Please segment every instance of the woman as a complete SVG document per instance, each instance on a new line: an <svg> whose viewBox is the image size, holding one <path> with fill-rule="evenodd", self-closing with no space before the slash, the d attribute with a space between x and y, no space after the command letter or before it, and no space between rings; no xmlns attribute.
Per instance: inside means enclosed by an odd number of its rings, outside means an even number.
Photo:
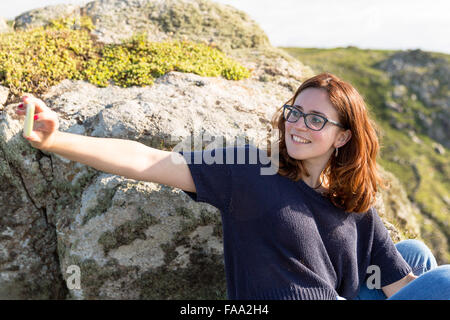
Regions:
<svg viewBox="0 0 450 320"><path fill-rule="evenodd" d="M275 114L272 123L281 133L277 154L269 148L267 155L251 145L190 152L170 152L154 149L133 141L88 137L58 131L57 115L40 100L27 98L23 100L36 104L38 119L30 137L26 137L33 146L91 166L99 170L133 179L160 183L182 189L195 201L206 202L220 209L223 229L225 264L228 298L236 299L450 299L450 265L437 267L433 256L423 243L415 240L407 240L394 245L387 231L373 206L377 185L383 182L378 175L375 160L379 147L375 128L367 113L363 99L351 85L328 73L323 73L305 81L290 100ZM280 168L276 174L263 175L261 170L275 155ZM247 159L257 155L258 162L236 161L243 151ZM205 159L217 159L221 156L228 160L205 163ZM23 108L17 113L24 114Z"/></svg>

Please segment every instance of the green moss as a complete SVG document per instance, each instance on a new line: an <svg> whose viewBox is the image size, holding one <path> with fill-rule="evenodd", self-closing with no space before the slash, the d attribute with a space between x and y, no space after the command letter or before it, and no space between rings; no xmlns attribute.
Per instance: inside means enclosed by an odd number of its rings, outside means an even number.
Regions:
<svg viewBox="0 0 450 320"><path fill-rule="evenodd" d="M185 269L170 270L165 267L161 267L145 272L138 280L136 285L141 287L140 299L183 299L216 300L226 300L226 282L222 255L217 255L205 254L201 248L194 248L193 252L191 253L189 267Z"/></svg>
<svg viewBox="0 0 450 320"><path fill-rule="evenodd" d="M226 299L226 282L222 255L206 253L202 247L206 241L192 245L190 236L199 226L206 225L213 225L215 229L221 228L220 217L217 216L206 210L202 210L199 217L197 218L185 208L183 211L186 218L182 221L180 231L175 234L173 241L160 247L165 251L164 265L146 272L138 279L141 289L141 299L148 299ZM188 267L172 270L167 267L178 255L176 248L180 246L190 247L190 251Z"/></svg>
<svg viewBox="0 0 450 320"><path fill-rule="evenodd" d="M226 299L226 283L223 260L223 255L207 253L203 248L206 244L206 240L192 242L189 235L200 226L213 224L217 227L221 227L220 217L204 209L198 216L187 207L179 207L176 212L182 217L180 230L175 234L173 239L170 243L161 246L165 253L163 266L140 272L139 267L135 266L131 267L121 266L116 259L110 259L106 265L100 266L92 259L84 259L74 255L66 257L66 265L79 265L81 273L81 285L85 299L108 299L100 294L100 289L106 282L117 281L126 276L135 280L130 283L123 283L128 289L140 291L139 299ZM139 209L142 215L136 220L128 222L117 228L112 232L106 232L100 237L99 242L106 252L118 246L128 244L138 238L145 239L143 231L153 224L159 223L158 219L144 213L143 209ZM168 267L178 255L176 248L180 246L190 247L189 263L187 268L180 268L173 270ZM69 249L61 247L59 251L60 256L66 255ZM140 276L135 277L139 272Z"/></svg>
<svg viewBox="0 0 450 320"><path fill-rule="evenodd" d="M0 83L10 89L13 94L18 95L27 92L39 95L44 92L51 86L56 84L65 79L82 79L81 73L87 60L92 59L97 53L89 32L89 25L84 18L79 30L73 30L67 27L69 20L61 20L47 26L24 31L16 31L0 35Z"/></svg>
<svg viewBox="0 0 450 320"><path fill-rule="evenodd" d="M53 278L43 277L37 281L36 278L30 278L26 273L19 272L16 278L9 282L3 282L0 291L0 298L8 300L58 300L65 299L67 291L63 282ZM30 274L42 273L42 270L37 268L31 268ZM18 270L9 270L12 271L20 271Z"/></svg>
<svg viewBox="0 0 450 320"><path fill-rule="evenodd" d="M68 257L67 265L77 265L80 269L80 284L84 295L84 299L88 300L103 299L111 299L111 297L105 296L100 293L101 288L105 282L111 282L118 281L123 277L129 276L134 273L137 273L139 268L135 266L123 266L118 263L116 259L111 259L103 266L98 265L94 259L83 259L80 257L74 255Z"/></svg>
<svg viewBox="0 0 450 320"><path fill-rule="evenodd" d="M180 230L175 234L171 243L160 245L164 252L164 265L144 272L130 286L141 290L139 299L226 299L226 282L222 255L206 253L203 249L205 242L191 244L190 236L199 226L212 224L216 227L221 227L220 218L203 209L198 217L189 208L180 207L175 210L182 217ZM152 216L146 215L134 221L128 222L117 228L112 232L106 232L99 238L99 243L103 245L105 252L121 245L128 244L138 238L145 239L145 235L143 231L151 225L160 222ZM83 274L87 273L92 290L90 294L98 294L98 289L106 280L111 281L111 271L99 274L99 278L94 278L95 272L100 272L100 268L92 261L84 261L82 266L82 279L86 279ZM179 255L175 249L180 246L189 247L191 252L188 268L172 270L167 267Z"/></svg>
<svg viewBox="0 0 450 320"><path fill-rule="evenodd" d="M152 225L159 223L159 219L156 218L151 215L144 212L140 210L141 215L138 219L124 223L112 231L108 231L102 234L97 242L102 245L106 256L110 250L119 247L123 245L127 245L138 239L146 240L146 236L144 232L146 229Z"/></svg>
<svg viewBox="0 0 450 320"><path fill-rule="evenodd" d="M61 214L56 218L65 226L71 225L79 211L79 203L80 203L83 191L98 175L98 171L90 167L86 167L86 172L82 176L77 178L76 182L72 184L71 180L75 178L76 172L66 178L62 176L62 179L56 178L52 179L49 188L56 191L57 196L55 199L55 205L54 212L64 212L63 216Z"/></svg>
<svg viewBox="0 0 450 320"><path fill-rule="evenodd" d="M154 79L163 75L170 71L191 72L202 76L221 77L232 80L237 80L249 77L249 71L216 49L201 43L197 44L185 41L176 41L160 43L147 42L145 35L138 35L120 45L109 45L104 47L98 59L90 61L88 66L84 73L89 81L99 86L107 86L111 80L117 85L127 87L136 85L143 86L153 84Z"/></svg>
<svg viewBox="0 0 450 320"><path fill-rule="evenodd" d="M65 79L86 80L96 85L105 87L111 83L124 87L135 86L144 86L153 84L154 79L170 71L190 72L205 76L216 77L221 76L227 79L236 80L248 78L250 73L247 69L217 49L202 43L196 43L185 41L175 41L160 43L147 42L145 34L134 36L129 40L117 45L104 45L95 41L90 32L93 28L92 21L84 16L79 22L72 19L64 19L52 21L49 25L28 30L12 32L0 35L0 84L9 88L14 95L18 96L24 93L42 94L50 87Z"/></svg>
<svg viewBox="0 0 450 320"><path fill-rule="evenodd" d="M184 207L177 207L175 210L178 215L183 217L186 218L194 218L194 213L190 210Z"/></svg>
<svg viewBox="0 0 450 320"><path fill-rule="evenodd" d="M102 214L108 210L111 206L112 204L112 200L115 194L117 189L119 186L114 187L116 188L106 188L99 191L97 195L97 205L93 207L88 208L86 214L83 218L82 225L84 225L91 219Z"/></svg>

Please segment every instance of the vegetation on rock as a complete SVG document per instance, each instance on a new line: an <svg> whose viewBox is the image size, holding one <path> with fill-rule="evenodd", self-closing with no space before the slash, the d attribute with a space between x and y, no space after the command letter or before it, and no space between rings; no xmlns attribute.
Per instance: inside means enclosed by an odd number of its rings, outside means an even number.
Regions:
<svg viewBox="0 0 450 320"><path fill-rule="evenodd" d="M92 22L89 17L82 17L79 24L75 19L62 19L53 21L48 25L25 30L20 30L0 35L0 84L9 88L12 94L18 96L25 92L37 94L41 94L64 79L85 80L99 86L105 86L112 84L124 87L151 85L156 78L170 71L190 72L205 76L216 77L220 76L232 80L238 80L250 77L250 71L214 47L205 44L186 41L148 42L144 34L136 35L121 44L104 45L96 41L90 33L93 27Z"/></svg>

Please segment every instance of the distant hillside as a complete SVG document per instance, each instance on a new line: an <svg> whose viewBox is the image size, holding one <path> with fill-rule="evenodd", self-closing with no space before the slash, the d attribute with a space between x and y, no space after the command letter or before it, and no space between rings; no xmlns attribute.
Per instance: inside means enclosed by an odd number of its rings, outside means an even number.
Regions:
<svg viewBox="0 0 450 320"><path fill-rule="evenodd" d="M353 84L364 97L370 109L383 131L380 165L396 175L407 192L409 199L420 209L421 215L418 219L420 225L422 238L432 247L439 248L441 263L448 263L450 259L450 218L449 214L450 200L450 160L449 156L450 108L450 55L438 53L424 52L420 50L406 51L364 50L353 47L329 49L301 48L282 48L318 73L328 71Z"/></svg>

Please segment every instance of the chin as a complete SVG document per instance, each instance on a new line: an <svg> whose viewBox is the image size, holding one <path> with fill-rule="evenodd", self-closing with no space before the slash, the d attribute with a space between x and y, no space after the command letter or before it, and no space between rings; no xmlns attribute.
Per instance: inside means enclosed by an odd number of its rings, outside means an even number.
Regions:
<svg viewBox="0 0 450 320"><path fill-rule="evenodd" d="M296 160L305 160L308 158L301 155L290 152L289 151L288 149L288 155L292 158Z"/></svg>
<svg viewBox="0 0 450 320"><path fill-rule="evenodd" d="M306 156L302 154L302 150L299 150L294 147L287 144L286 145L286 149L289 156L294 159L299 160L304 160L308 158Z"/></svg>

